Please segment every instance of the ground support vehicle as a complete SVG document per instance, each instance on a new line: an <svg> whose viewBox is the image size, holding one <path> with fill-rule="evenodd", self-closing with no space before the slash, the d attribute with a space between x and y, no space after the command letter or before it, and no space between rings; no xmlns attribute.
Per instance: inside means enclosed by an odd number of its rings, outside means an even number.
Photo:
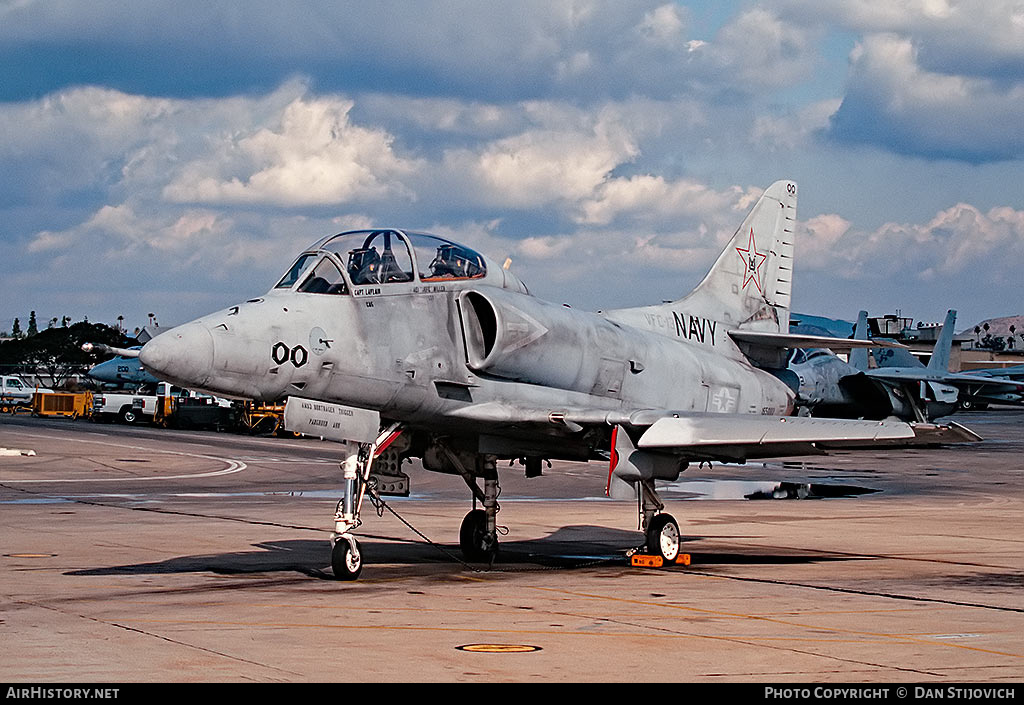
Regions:
<svg viewBox="0 0 1024 705"><path fill-rule="evenodd" d="M208 429L218 431L233 431L239 427L241 412L237 406L206 395L194 394L187 396L172 397L171 409L162 419L162 424L170 428L187 429Z"/></svg>
<svg viewBox="0 0 1024 705"><path fill-rule="evenodd" d="M52 392L53 390L27 384L21 377L4 375L0 377L0 401L3 405L5 410L16 405L31 405L33 394L37 392Z"/></svg>
<svg viewBox="0 0 1024 705"><path fill-rule="evenodd" d="M33 396L32 407L32 414L36 416L54 417L77 418L90 416L92 411L93 397L91 392L48 392L38 392Z"/></svg>
<svg viewBox="0 0 1024 705"><path fill-rule="evenodd" d="M169 412L170 399L174 393L180 394L182 390L162 381L154 389L153 386L144 386L135 391L102 391L94 394L92 416L94 421L116 421L127 424L131 424L154 421L158 414L161 418Z"/></svg>

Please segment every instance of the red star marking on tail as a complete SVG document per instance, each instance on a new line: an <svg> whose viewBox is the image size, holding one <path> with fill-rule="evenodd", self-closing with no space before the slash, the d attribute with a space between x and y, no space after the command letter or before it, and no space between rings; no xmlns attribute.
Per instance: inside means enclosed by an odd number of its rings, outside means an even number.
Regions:
<svg viewBox="0 0 1024 705"><path fill-rule="evenodd" d="M763 294L760 267L767 258L767 254L763 254L757 251L753 231L751 227L749 238L748 249L738 248L735 249L743 261L744 265L744 276L743 287L744 289L750 281L754 282L759 291Z"/></svg>

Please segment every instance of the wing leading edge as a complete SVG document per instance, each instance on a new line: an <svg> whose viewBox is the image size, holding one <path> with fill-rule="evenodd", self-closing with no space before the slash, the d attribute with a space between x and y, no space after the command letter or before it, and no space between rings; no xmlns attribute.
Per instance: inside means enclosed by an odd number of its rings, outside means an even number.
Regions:
<svg viewBox="0 0 1024 705"><path fill-rule="evenodd" d="M810 417L714 413L655 409L615 410L573 407L554 409L532 408L495 402L465 406L449 416L460 421L488 425L499 424L510 426L545 426L556 432L575 434L594 426L621 427L636 440L636 448L653 452L670 453L692 459L736 460L816 453L829 449L939 442L975 442L982 438L958 424L907 423L893 419L875 420L837 419Z"/></svg>
<svg viewBox="0 0 1024 705"><path fill-rule="evenodd" d="M914 433L909 424L898 421L867 421L805 417L786 417L711 414L685 415L659 418L641 436L637 445L641 448L684 451L688 449L731 448L752 450L763 448L767 450L776 445L841 443L845 444L889 442L914 438Z"/></svg>

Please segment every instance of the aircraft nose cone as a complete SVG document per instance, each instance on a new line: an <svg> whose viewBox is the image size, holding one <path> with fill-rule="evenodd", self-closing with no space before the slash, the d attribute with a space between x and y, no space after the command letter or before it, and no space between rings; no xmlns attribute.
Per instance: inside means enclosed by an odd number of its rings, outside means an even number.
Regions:
<svg viewBox="0 0 1024 705"><path fill-rule="evenodd" d="M140 352L139 358L143 366L157 377L186 386L205 384L212 373L214 357L214 345L212 336L206 327L197 323L189 323L171 330L147 342Z"/></svg>

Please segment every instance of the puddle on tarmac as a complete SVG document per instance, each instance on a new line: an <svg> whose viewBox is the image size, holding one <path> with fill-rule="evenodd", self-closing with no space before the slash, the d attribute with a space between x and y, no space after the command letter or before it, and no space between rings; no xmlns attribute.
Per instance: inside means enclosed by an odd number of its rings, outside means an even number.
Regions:
<svg viewBox="0 0 1024 705"><path fill-rule="evenodd" d="M676 499L713 500L809 499L845 498L874 493L880 490L844 484L808 483L769 481L691 480L693 481L680 481L659 487L659 494Z"/></svg>

